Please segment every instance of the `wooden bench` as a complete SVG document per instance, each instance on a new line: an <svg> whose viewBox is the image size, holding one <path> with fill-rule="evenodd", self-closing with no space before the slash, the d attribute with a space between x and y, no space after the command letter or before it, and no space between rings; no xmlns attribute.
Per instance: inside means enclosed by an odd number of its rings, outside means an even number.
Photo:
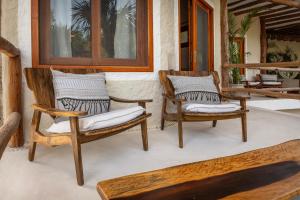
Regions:
<svg viewBox="0 0 300 200"><path fill-rule="evenodd" d="M296 140L290 142L267 148L257 150L237 155L205 161L173 167L155 171L128 176L100 182L97 186L98 191L103 200L135 200L139 199L148 200L190 200L203 200L218 199L241 200L239 199L256 200L260 199L267 200L283 200L294 199L300 196L300 140Z"/></svg>

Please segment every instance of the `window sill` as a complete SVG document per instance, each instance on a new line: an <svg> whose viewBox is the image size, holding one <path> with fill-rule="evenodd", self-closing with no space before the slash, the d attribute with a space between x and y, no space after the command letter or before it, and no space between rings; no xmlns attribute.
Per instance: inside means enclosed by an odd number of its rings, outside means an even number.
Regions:
<svg viewBox="0 0 300 200"><path fill-rule="evenodd" d="M147 66L85 66L79 65L81 66L69 65L36 65L32 67L35 68L48 68L52 67L55 69L94 69L98 69L103 71L104 72L153 72L153 65Z"/></svg>

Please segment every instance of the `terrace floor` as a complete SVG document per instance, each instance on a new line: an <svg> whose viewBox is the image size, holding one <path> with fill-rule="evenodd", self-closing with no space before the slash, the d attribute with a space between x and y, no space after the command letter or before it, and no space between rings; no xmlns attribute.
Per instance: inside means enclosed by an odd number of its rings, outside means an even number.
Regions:
<svg viewBox="0 0 300 200"><path fill-rule="evenodd" d="M268 111L250 107L251 111L248 116L248 128L249 140L246 144L241 142L241 135L240 120L219 121L217 128L211 128L211 123L184 123L184 149L178 149L177 131L177 127L171 124L165 131L155 130L149 130L149 138L150 148L147 153L142 150L141 138L139 132L129 132L88 144L83 145L83 158L85 181L85 185L82 187L77 186L71 148L68 146L59 147L51 149L42 147L38 147L36 155L36 161L31 164L27 159L27 149L15 150L9 150L8 149L0 163L0 199L7 200L17 200L21 199L40 200L51 200L55 199L74 200L80 199L99 200L100 198L96 191L96 185L98 181L126 175L158 169L176 165L236 154L247 151L270 146L294 139L300 139L300 125L299 123L300 115L274 111Z"/></svg>

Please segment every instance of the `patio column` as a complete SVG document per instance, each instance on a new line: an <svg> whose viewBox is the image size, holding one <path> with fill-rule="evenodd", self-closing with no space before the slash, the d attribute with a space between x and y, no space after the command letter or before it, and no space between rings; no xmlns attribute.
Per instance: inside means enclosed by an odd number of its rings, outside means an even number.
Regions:
<svg viewBox="0 0 300 200"><path fill-rule="evenodd" d="M261 63L266 63L267 61L267 36L265 24L265 19L262 17L260 17L260 21L261 33L260 37L261 49Z"/></svg>
<svg viewBox="0 0 300 200"><path fill-rule="evenodd" d="M224 64L230 63L229 62L229 48L228 21L228 13L227 0L220 0L221 5L220 9L221 25L221 59L222 83L222 87L228 87L229 85L229 72L228 68L224 68Z"/></svg>
<svg viewBox="0 0 300 200"><path fill-rule="evenodd" d="M21 114L22 112L22 76L21 63L20 52L17 48L4 38L0 37L0 53L3 53L8 58L7 65L3 65L3 67L8 67L5 69L3 69L4 73L3 75L6 80L4 83L3 88L6 88L3 93L3 97L7 100L2 104L5 109L4 118L5 121L9 115L13 112L17 112ZM19 147L23 146L24 142L22 126L22 122L20 122L19 126L13 135L10 141L10 147Z"/></svg>

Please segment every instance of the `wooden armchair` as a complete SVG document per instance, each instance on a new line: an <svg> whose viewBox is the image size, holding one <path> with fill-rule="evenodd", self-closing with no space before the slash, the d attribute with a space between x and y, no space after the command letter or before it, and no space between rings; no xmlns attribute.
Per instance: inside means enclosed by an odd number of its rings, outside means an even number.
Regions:
<svg viewBox="0 0 300 200"><path fill-rule="evenodd" d="M258 74L254 77L256 78L252 81L246 80L241 82L245 83L244 84L244 87L247 88L251 88L258 89L262 88L262 83L261 78L259 74Z"/></svg>
<svg viewBox="0 0 300 200"><path fill-rule="evenodd" d="M283 86L283 81L278 80L278 79L277 75L262 74L258 74L260 75L257 75L259 80L261 84L261 88L282 88Z"/></svg>
<svg viewBox="0 0 300 200"><path fill-rule="evenodd" d="M78 185L83 185L84 181L81 151L81 144L108 137L115 135L138 125L141 125L143 147L146 152L148 150L147 119L152 115L145 112L140 116L126 123L107 128L83 132L80 131L78 121L80 116L84 116L88 113L82 112L72 112L55 109L55 102L54 91L52 81L52 75L50 69L34 68L26 68L25 71L26 78L29 89L32 91L35 98L36 104L33 105L34 114L33 114L29 154L29 161L33 161L35 155L36 145L39 144L52 147L60 145L71 145L73 149L76 171ZM42 114L47 114L53 117L68 117L70 121L71 132L63 134L43 134L39 129ZM146 103L153 101L151 100L127 100L114 97L110 97L110 100L121 103L136 103L146 109ZM68 69L70 70L60 70L68 73L85 74L99 72L96 70L86 70L78 69L74 70Z"/></svg>
<svg viewBox="0 0 300 200"><path fill-rule="evenodd" d="M218 120L224 120L237 118L241 118L242 126L242 137L244 142L248 141L247 140L247 118L246 114L248 111L246 107L246 100L250 97L240 97L236 96L226 95L222 93L219 86L220 82L217 72L211 72L214 78L214 82L219 92L220 99L227 99L238 100L240 101L241 109L237 111L232 112L220 113L210 113L188 112L184 111L182 107L186 100L176 98L174 88L171 82L168 78L167 75L180 76L195 76L193 77L202 76L206 76L210 74L207 72L197 72L177 71L172 70L166 71L163 70L159 72L160 81L164 89L161 119L161 130L165 129L164 128L165 121L175 121L178 123L178 127L179 147L183 149L183 130L182 126L183 122L190 122L213 121L213 127L216 127ZM167 102L169 101L176 105L177 109L175 113L167 113Z"/></svg>

